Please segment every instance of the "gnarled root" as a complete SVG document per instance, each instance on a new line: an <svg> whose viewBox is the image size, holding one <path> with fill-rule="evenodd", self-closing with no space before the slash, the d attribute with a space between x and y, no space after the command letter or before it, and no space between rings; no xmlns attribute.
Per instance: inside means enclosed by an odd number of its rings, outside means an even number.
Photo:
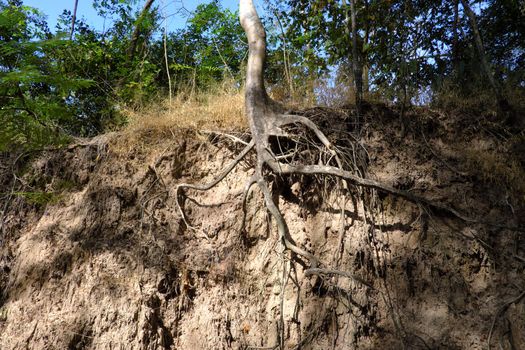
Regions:
<svg viewBox="0 0 525 350"><path fill-rule="evenodd" d="M210 183L201 185L182 183L176 186L176 204L180 215L185 224L189 228L194 228L190 225L182 208L182 205L180 201L181 197L183 197L183 189L191 189L201 191L206 191L211 189L221 182L236 166L253 148L255 144L253 139L234 160L212 181Z"/></svg>

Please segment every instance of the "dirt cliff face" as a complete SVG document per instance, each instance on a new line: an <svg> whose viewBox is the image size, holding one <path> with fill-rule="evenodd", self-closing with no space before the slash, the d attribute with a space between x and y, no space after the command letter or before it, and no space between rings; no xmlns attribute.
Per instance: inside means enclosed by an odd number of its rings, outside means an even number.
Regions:
<svg viewBox="0 0 525 350"><path fill-rule="evenodd" d="M336 180L302 178L273 178L273 190L297 244L315 254L326 268L336 269L348 275L304 276L304 262L284 251L256 189L249 198L246 230L241 231L243 185L252 172L249 161L236 169L221 183L208 192L188 192L183 207L191 227L184 223L176 204L175 185L181 182L209 182L242 147L221 136L204 136L188 131L145 130L133 134L124 132L106 135L60 150L48 151L16 161L7 159L1 183L3 188L0 260L0 349L232 349L273 348L283 335L287 349L485 349L489 338L504 349L525 349L524 274L525 243L522 234L485 224L467 223L395 197L351 186L345 191ZM399 138L396 113L385 107L371 107L361 143L366 150L359 168L366 175L404 189L411 190L493 223L523 226L523 190L520 177L524 167L512 149L523 143L521 136L510 136L481 123L473 127L466 119L428 111L413 112L407 137Z"/></svg>

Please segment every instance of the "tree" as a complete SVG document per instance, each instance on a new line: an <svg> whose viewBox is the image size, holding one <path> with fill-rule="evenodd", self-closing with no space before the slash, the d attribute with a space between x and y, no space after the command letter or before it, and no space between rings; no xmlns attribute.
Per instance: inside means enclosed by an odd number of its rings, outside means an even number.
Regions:
<svg viewBox="0 0 525 350"><path fill-rule="evenodd" d="M80 20L75 20L69 11L64 11L58 22L58 34L51 33L41 13L34 9L22 5L21 1L0 1L0 149L33 149L62 142L70 136L92 136L124 124L124 119L116 105L141 103L159 90L155 80L158 68L148 61L149 56L130 62L127 53L133 20L131 3L118 0L101 1L99 9L118 15L114 25L104 33L99 33ZM75 37L70 40L63 40L69 37L74 24Z"/></svg>
<svg viewBox="0 0 525 350"><path fill-rule="evenodd" d="M316 175L332 176L340 179L344 188L351 184L357 186L374 189L387 194L398 196L440 212L444 212L470 223L479 221L469 218L457 211L442 204L412 193L357 175L353 171L345 169L341 154L314 122L304 116L285 114L283 107L271 99L267 94L264 82L266 51L266 32L251 0L240 0L240 21L248 39L249 49L245 89L245 111L251 133L251 139L237 157L210 183L201 185L182 183L177 186L176 193L178 209L186 226L192 228L185 215L183 201L186 189L206 191L214 187L232 171L251 151L255 151L254 173L245 185L243 200L244 217L242 219L242 231L246 217L246 203L251 187L256 185L262 193L265 207L275 222L281 243L285 249L291 252L294 261L299 261L305 269L305 276L336 275L351 278L366 286L370 286L365 282L344 271L322 266L322 262L313 254L296 244L291 236L287 223L269 186L269 174L274 174L280 177L295 175L311 176ZM301 127L307 132L313 133L321 144L314 147L318 151L311 157L317 161L321 159L328 159L322 164L303 164L297 153L300 142L294 142L302 136L297 128L290 131L290 127ZM279 326L279 343L276 347L285 348L285 337L284 322L282 314ZM292 145L285 150L279 147L273 147L272 140L276 138L287 139ZM299 160L289 161L290 153ZM300 141L305 142L309 136L304 136Z"/></svg>
<svg viewBox="0 0 525 350"><path fill-rule="evenodd" d="M459 18L459 0L454 0L454 16L452 28L452 33L453 37L452 42L452 57L454 74L459 74L459 44L458 33L460 21Z"/></svg>
<svg viewBox="0 0 525 350"><path fill-rule="evenodd" d="M109 89L109 96L130 107L135 107L147 102L150 98L158 93L159 86L155 80L164 65L162 40L157 48L155 35L160 29L158 12L152 2L148 1L140 8L136 8L137 0L95 0L94 5L100 15L105 16L110 15L116 18L112 26L103 33L95 31L95 36L89 44L98 46L96 59L102 60L103 67L111 66L111 70L105 70L104 75L98 76ZM161 60L154 62L157 54L154 50L158 49ZM92 68L97 69L89 62L85 62Z"/></svg>
<svg viewBox="0 0 525 350"><path fill-rule="evenodd" d="M468 0L461 0L462 5L469 20L473 35L474 40L482 70L488 81L492 89L498 103L501 109L506 110L508 109L508 103L504 97L498 83L496 81L492 72L492 70L485 52L484 46L478 26L475 13L472 10L469 5Z"/></svg>
<svg viewBox="0 0 525 350"><path fill-rule="evenodd" d="M356 18L356 13L355 4L356 0L349 0L350 4L350 14L351 12L350 22L348 19L348 10L346 10L346 23L351 22L352 52L352 65L354 78L355 92L355 102L358 115L361 113L361 107L363 95L363 78L362 76L363 72L360 55L358 53L357 27ZM342 0L345 7L346 7L346 1Z"/></svg>
<svg viewBox="0 0 525 350"><path fill-rule="evenodd" d="M78 4L78 0L75 0L73 14L70 33L69 39L72 40L74 32L76 19L77 13Z"/></svg>
<svg viewBox="0 0 525 350"><path fill-rule="evenodd" d="M387 1L371 0L355 1L357 0L326 1L286 0L289 10L285 13L290 24L288 35L292 38L291 43L296 45L306 41L313 54L307 56L311 64L319 66L324 73L334 67L336 71L353 77L345 83L354 85L356 106L360 104L364 91L368 92L371 86L386 99L392 101L410 101L413 95L435 77L438 66L438 59L430 60L442 54L438 44L445 41L443 28L448 10L445 5L427 1L412 2L400 0Z"/></svg>
<svg viewBox="0 0 525 350"><path fill-rule="evenodd" d="M245 49L245 45L243 41L243 33L238 21L238 14L227 9L223 9L218 1L213 1L207 4L202 4L197 7L194 12L188 20L189 26L185 29L186 38L186 45L192 45L192 51L191 55L194 63L197 67L207 68L210 73L228 74L231 77L239 73L243 58Z"/></svg>
<svg viewBox="0 0 525 350"><path fill-rule="evenodd" d="M139 39L140 34L143 29L145 20L153 4L154 0L146 0L146 2L136 21L135 26L133 32L131 36L129 47L129 54L131 62L133 60L136 53L136 49L137 43Z"/></svg>
<svg viewBox="0 0 525 350"><path fill-rule="evenodd" d="M187 17L187 26L169 34L166 43L166 48L169 65L170 73L180 85L190 84L191 86L206 89L225 78L233 79L240 83L240 72L242 63L245 57L246 47L244 40L244 34L238 20L238 13L222 8L217 0L206 4L201 4ZM165 62L163 42L157 41L152 45L152 62L159 66ZM164 69L159 71L157 80L162 87L168 85L167 71Z"/></svg>
<svg viewBox="0 0 525 350"><path fill-rule="evenodd" d="M245 112L251 132L252 139L234 161L212 183L205 185L181 184L177 185L177 195L182 196L184 188L205 191L219 183L250 151L255 150L256 158L254 173L245 186L245 195L253 185L257 185L264 196L264 203L271 215L275 219L280 238L284 246L295 254L307 259L310 263L308 275L318 273L319 261L315 256L296 245L290 235L288 227L270 191L266 174L270 171L279 175L301 174L306 175L325 175L338 177L355 185L374 189L391 194L447 212L465 221L471 220L454 210L443 205L405 191L396 189L377 181L360 177L345 169L341 161L340 155L325 135L314 122L304 116L285 114L283 107L268 96L264 82L264 76L266 53L266 32L256 11L252 0L240 0L240 21L248 39L249 49L245 89ZM320 152L325 152L331 155L330 160L325 165L296 164L280 161L284 154L274 154L271 138L291 138L298 135L291 135L286 130L286 126L299 125L314 133L324 149ZM186 219L180 205L182 217Z"/></svg>
<svg viewBox="0 0 525 350"><path fill-rule="evenodd" d="M43 16L35 9L21 5L19 1L11 1L7 4L0 0L0 147L0 151L18 149L32 149L63 141L69 133L74 133L78 119L70 102L75 93L91 85L92 81L65 74L59 61L54 58L54 54L64 49L69 42L50 34Z"/></svg>

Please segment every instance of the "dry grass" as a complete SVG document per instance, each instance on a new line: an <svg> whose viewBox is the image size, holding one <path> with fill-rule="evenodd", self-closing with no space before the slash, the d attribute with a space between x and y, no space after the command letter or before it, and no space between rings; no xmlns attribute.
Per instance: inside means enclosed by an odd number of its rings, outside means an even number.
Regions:
<svg viewBox="0 0 525 350"><path fill-rule="evenodd" d="M498 110L497 102L493 93L489 90L485 88L480 88L475 92L468 96L461 93L458 87L451 83L447 82L443 86L436 94L435 99L432 104L436 107L449 111L460 113L465 113L474 115L479 114L488 114L496 115ZM503 95L514 109L522 114L525 109L525 89L510 85L502 86L502 91Z"/></svg>
<svg viewBox="0 0 525 350"><path fill-rule="evenodd" d="M460 113L478 114L483 113L496 114L497 110L496 100L495 100L494 96L487 91L482 91L467 97L462 95L455 88L443 88L437 95L435 100L433 103L434 107L438 107L444 110Z"/></svg>
<svg viewBox="0 0 525 350"><path fill-rule="evenodd" d="M246 129L247 125L244 114L244 92L240 90L219 91L198 93L182 92L173 97L172 101L166 99L138 110L126 110L125 113L129 120L128 130L133 132L148 131L156 131L163 132L175 129L188 129L195 130L218 129L232 131Z"/></svg>
<svg viewBox="0 0 525 350"><path fill-rule="evenodd" d="M118 133L111 144L111 151L115 156L128 158L131 154L137 162L150 162L159 157L167 150L168 140L175 141L190 134L199 137L197 132L204 130L219 130L230 133L246 131L247 127L244 111L244 91L237 89L228 89L219 87L211 91L205 92L197 92L190 89L179 91L172 99L171 104L168 98L160 99L156 102L138 109L125 109L124 113L128 119L128 125Z"/></svg>

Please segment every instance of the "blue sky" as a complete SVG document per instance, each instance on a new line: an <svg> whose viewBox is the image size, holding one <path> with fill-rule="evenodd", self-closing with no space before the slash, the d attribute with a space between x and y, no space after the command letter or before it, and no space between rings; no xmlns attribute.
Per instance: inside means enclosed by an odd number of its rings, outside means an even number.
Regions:
<svg viewBox="0 0 525 350"><path fill-rule="evenodd" d="M200 4L207 3L210 1L194 0L156 0L157 5L164 10L166 15L174 15L168 18L168 31L183 27L186 21L180 10L183 7L191 12ZM46 15L50 29L54 30L58 16L66 9L73 11L74 0L23 0L24 4L38 9ZM86 23L102 31L104 26L109 27L111 23L109 19L105 19L98 16L92 5L93 0L79 0L77 13L77 17L85 19ZM228 8L234 11L238 9L238 0L221 0L223 7ZM138 2L138 8L142 7L143 0Z"/></svg>

